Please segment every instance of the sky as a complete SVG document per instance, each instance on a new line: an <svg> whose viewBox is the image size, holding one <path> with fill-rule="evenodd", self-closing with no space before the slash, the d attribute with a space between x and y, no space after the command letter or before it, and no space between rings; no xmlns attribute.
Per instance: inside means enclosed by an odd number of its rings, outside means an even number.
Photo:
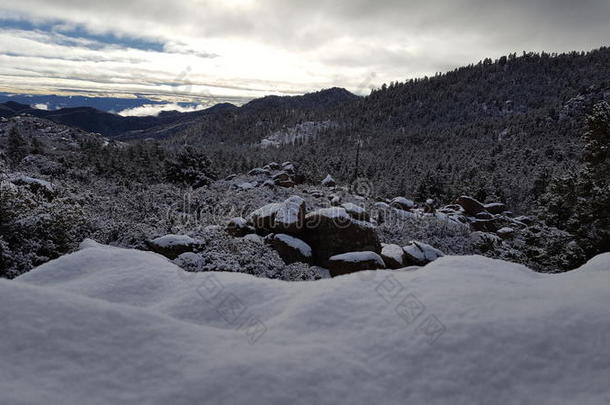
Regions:
<svg viewBox="0 0 610 405"><path fill-rule="evenodd" d="M183 0L179 1L155 0L0 0L0 92L55 94L77 94L131 97L137 94L169 103L188 102L207 104L230 102L237 104L269 94L292 95L338 86L363 95L384 83L443 72L490 57L495 58L512 52L589 50L610 44L610 1L606 0L384 0Z"/></svg>

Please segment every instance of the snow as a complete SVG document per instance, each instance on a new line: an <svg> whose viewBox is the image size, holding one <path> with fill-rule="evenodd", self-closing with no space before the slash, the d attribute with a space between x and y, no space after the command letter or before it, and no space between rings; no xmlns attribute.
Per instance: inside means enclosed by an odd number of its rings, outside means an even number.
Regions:
<svg viewBox="0 0 610 405"><path fill-rule="evenodd" d="M404 197L397 197L392 200L392 203L398 205L403 208L406 209L410 209L415 207L415 203L411 200Z"/></svg>
<svg viewBox="0 0 610 405"><path fill-rule="evenodd" d="M335 181L329 173L322 181L321 184L324 186L333 186L337 183Z"/></svg>
<svg viewBox="0 0 610 405"><path fill-rule="evenodd" d="M304 199L295 195L288 198L284 203L280 205L276 211L275 222L277 224L286 227L299 225L300 220L301 222L305 213L301 211L301 207L304 207L305 201Z"/></svg>
<svg viewBox="0 0 610 405"><path fill-rule="evenodd" d="M362 252L351 252L333 256L328 261L336 261L356 263L359 262L366 262L370 261L372 262L376 262L382 267L386 266L385 265L382 259L377 253L369 251Z"/></svg>
<svg viewBox="0 0 610 405"><path fill-rule="evenodd" d="M281 241L297 250L305 257L312 257L312 250L310 246L301 240L297 238L284 234L275 234L275 238Z"/></svg>
<svg viewBox="0 0 610 405"><path fill-rule="evenodd" d="M580 269L559 275L534 273L523 266L476 256L444 257L416 271L368 271L315 282L290 283L234 273L186 273L161 256L152 253L104 246L89 241L77 252L48 263L12 281L0 280L0 320L3 328L0 349L0 395L2 404L254 404L317 403L382 404L602 404L610 402L610 324L607 312L610 305L610 254L596 257Z"/></svg>
<svg viewBox="0 0 610 405"><path fill-rule="evenodd" d="M439 250L425 243L413 241L402 249L409 255L417 260L417 261L427 263L435 260L445 255Z"/></svg>
<svg viewBox="0 0 610 405"><path fill-rule="evenodd" d="M188 246L197 244L196 240L186 235L175 235L167 235L154 239L150 242L159 247L164 248L175 246Z"/></svg>

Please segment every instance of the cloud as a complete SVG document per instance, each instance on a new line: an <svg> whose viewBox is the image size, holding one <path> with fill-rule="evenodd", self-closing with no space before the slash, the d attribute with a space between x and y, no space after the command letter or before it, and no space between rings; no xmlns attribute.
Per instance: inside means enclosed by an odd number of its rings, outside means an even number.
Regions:
<svg viewBox="0 0 610 405"><path fill-rule="evenodd" d="M124 110L119 112L118 114L126 117L133 116L137 117L148 116L157 116L163 111L193 112L205 109L209 107L205 105L187 106L183 106L173 103L168 104L148 104L133 108Z"/></svg>
<svg viewBox="0 0 610 405"><path fill-rule="evenodd" d="M0 0L0 77L0 86L8 88L15 85L37 87L153 94L172 101L249 99L267 94L295 94L335 85L357 91L361 83L374 74L374 84L432 74L483 59L526 50L555 52L592 49L605 45L610 37L610 2L606 0L583 0L576 2L565 0L383 0L187 0L171 3L159 0L107 0L103 2L63 0L23 0L12 2Z"/></svg>
<svg viewBox="0 0 610 405"><path fill-rule="evenodd" d="M41 110L48 110L49 108L48 104L46 103L39 103L41 104L36 104L32 106L35 108Z"/></svg>

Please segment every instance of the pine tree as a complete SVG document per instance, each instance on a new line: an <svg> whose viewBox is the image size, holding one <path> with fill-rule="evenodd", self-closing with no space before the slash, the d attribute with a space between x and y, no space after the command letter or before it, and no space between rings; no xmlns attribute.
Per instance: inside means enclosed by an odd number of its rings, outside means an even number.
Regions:
<svg viewBox="0 0 610 405"><path fill-rule="evenodd" d="M14 167L18 165L28 153L28 144L26 140L21 135L17 128L13 127L10 131L7 138L7 149L6 151L7 157L12 167Z"/></svg>
<svg viewBox="0 0 610 405"><path fill-rule="evenodd" d="M166 160L166 176L168 180L175 183L179 183L198 188L208 184L213 180L217 179L217 173L213 170L211 160L203 153L191 147L187 146L177 155L175 159Z"/></svg>

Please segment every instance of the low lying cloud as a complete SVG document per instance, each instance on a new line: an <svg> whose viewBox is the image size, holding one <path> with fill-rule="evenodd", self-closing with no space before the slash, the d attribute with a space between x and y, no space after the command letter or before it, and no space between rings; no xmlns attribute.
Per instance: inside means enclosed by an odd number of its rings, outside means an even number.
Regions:
<svg viewBox="0 0 610 405"><path fill-rule="evenodd" d="M126 117L158 116L162 111L192 112L202 110L210 107L205 105L187 106L182 106L178 104L172 103L166 104L147 104L137 107L121 111L117 114Z"/></svg>
<svg viewBox="0 0 610 405"><path fill-rule="evenodd" d="M39 103L41 104L35 104L31 107L41 110L48 110L49 108L48 104L44 103Z"/></svg>

